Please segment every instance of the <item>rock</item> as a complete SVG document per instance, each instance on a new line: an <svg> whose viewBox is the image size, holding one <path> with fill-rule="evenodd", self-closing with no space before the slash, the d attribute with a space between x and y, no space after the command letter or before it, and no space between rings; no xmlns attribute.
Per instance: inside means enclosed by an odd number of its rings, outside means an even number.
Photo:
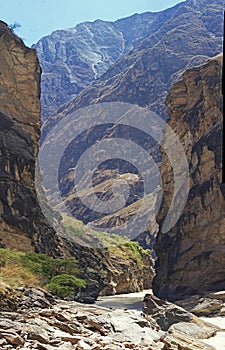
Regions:
<svg viewBox="0 0 225 350"><path fill-rule="evenodd" d="M78 109L95 104L100 104L106 102L123 102L133 105L138 105L152 110L164 118L168 118L165 103L167 94L173 83L179 79L182 73L186 68L200 64L222 51L222 46L223 0L210 1L206 6L204 1L193 2L189 0L175 6L160 27L158 31L149 36L132 50L129 54L124 56L108 69L104 75L92 85L85 89L73 100L59 109L57 114L48 120L43 130L43 143L46 136L56 123ZM70 173L62 179L63 192L67 198L67 204L72 214L78 219L102 228L106 227L115 228L116 224L123 223L136 212L129 202L116 215L110 214L102 217L83 205L73 190L73 184L69 181ZM155 242L157 227L154 215L150 215L154 218L152 228L142 233L137 238L144 247L152 248ZM84 144L77 146L76 157L74 151L68 152L68 158L75 167L78 155ZM161 156L156 143L149 145L150 150L154 149L154 158L159 165L161 161ZM141 190L141 181L134 181L132 188L137 190L135 194L139 199L143 194ZM87 145L93 142L94 136L98 132L95 127L90 133L85 134L84 138L88 139ZM101 172L101 182L100 194L104 196L105 173ZM120 167L120 172L128 176L132 172L127 170L127 164ZM144 135L139 135L137 142L141 146L145 139ZM136 141L129 127L125 134ZM204 6L208 7L207 12L201 11ZM64 166L62 173L66 174ZM133 194L132 201L136 198ZM215 17L217 25L214 25ZM180 31L181 25L184 30ZM155 215L154 206L152 211ZM114 286L111 285L111 292Z"/></svg>
<svg viewBox="0 0 225 350"><path fill-rule="evenodd" d="M47 252L53 255L58 251L58 245L55 238L56 233L43 215L37 196L35 182L35 164L39 147L40 125L40 80L41 70L35 50L25 46L21 39L11 31L7 25L1 21L0 26L0 72L1 76L0 87L1 92L0 99L0 160L1 164L0 183L0 206L1 242L5 247L17 250L28 251L38 251Z"/></svg>
<svg viewBox="0 0 225 350"><path fill-rule="evenodd" d="M79 107L90 104L94 101L100 102L107 101L120 101L148 106L157 110L162 108L169 88L172 82L185 67L197 65L203 63L206 57L211 57L222 51L221 43L223 15L223 1L215 0L213 6L216 11L211 11L209 6L207 14L198 10L204 5L198 2L194 3L189 0L189 2L179 4L170 9L166 9L161 13L146 13L123 19L114 23L106 23L102 21L80 24L70 31L58 31L49 36L42 39L35 45L44 70L44 77L42 85L43 96L42 101L44 106L43 113L44 117L55 114L56 107L74 99L75 95L95 80L91 60L93 63L93 49L98 52L100 63L96 68L97 76L101 75L101 79L82 91L75 103ZM109 27L111 31L110 40L112 47L118 46L113 58L108 48L102 57L99 51L97 32L102 41L109 40ZM75 70L72 61L68 61L67 56L71 54L74 61L74 49L77 56L82 58L77 64L82 68L82 79L78 79L77 74L80 70ZM65 49L68 43L73 47L72 53ZM185 28L181 35L179 29L181 22ZM61 84L65 86L57 93L56 87ZM83 57L84 50L89 52L90 57ZM78 41L82 41L82 51L79 47ZM128 36L127 40L123 41L123 35ZM50 82L56 78L57 84ZM74 101L68 104L72 108ZM202 23L208 23L203 28ZM217 17L217 26L214 22ZM65 106L59 109L60 113ZM85 35L85 40L83 43L83 35ZM60 49L55 49L56 44ZM199 11L197 17L195 11ZM126 55L133 48L130 54ZM197 45L193 45L194 40ZM209 34L213 32L213 36Z"/></svg>
<svg viewBox="0 0 225 350"><path fill-rule="evenodd" d="M59 350L74 350L74 346L69 342L67 342L63 344L58 347Z"/></svg>
<svg viewBox="0 0 225 350"><path fill-rule="evenodd" d="M0 90L5 92L0 95L0 160L1 164L0 181L0 204L1 246L23 251L46 253L54 257L62 257L75 256L79 261L79 267L82 275L87 281L91 281L75 300L86 302L94 302L102 289L108 284L109 280L113 279L118 283L117 292L123 290L128 292L140 290L147 284L144 274L149 274L149 285L153 276L153 262L150 257L145 259L145 268L137 267L136 263L132 261L132 266L123 270L125 260L115 263L114 258L106 254L82 247L76 242L75 238L65 232L60 222L61 216L54 213L48 206L45 199L37 196L37 188L40 179L37 170L35 182L35 164L39 147L40 125L40 77L41 71L35 50L27 48L19 38L13 34L4 22L0 22L0 71L1 75ZM20 300L20 307L49 307L51 301L47 295L33 295L37 292L31 290L26 292ZM17 310L17 299L13 296L9 298L0 298L0 309ZM113 260L114 262L113 275L111 272ZM43 215L42 208L46 214L47 218ZM120 282L126 280L126 285Z"/></svg>
<svg viewBox="0 0 225 350"><path fill-rule="evenodd" d="M207 294L207 297L212 299L221 300L224 302L225 302L225 291L220 291L218 292L212 292Z"/></svg>
<svg viewBox="0 0 225 350"><path fill-rule="evenodd" d="M89 285L89 288L79 292L75 295L74 300L81 303L92 304L97 300L99 293L98 288L97 290L96 285L93 289L93 286Z"/></svg>
<svg viewBox="0 0 225 350"><path fill-rule="evenodd" d="M206 344L182 333L176 331L171 333L167 333L165 337L164 336L163 341L165 345L165 349L178 350L214 350L216 349L212 346Z"/></svg>
<svg viewBox="0 0 225 350"><path fill-rule="evenodd" d="M205 349L199 339L205 337L203 341L210 341L215 337L209 338L217 332L218 327L206 323L193 316L194 319L192 323L186 322L173 324L166 333L158 328L156 321L153 327L151 321L144 318L135 312L120 310L113 310L92 305L85 305L74 302L59 302L50 309L26 309L20 310L16 313L3 313L5 317L5 326L10 328L0 330L0 343L3 349L10 349L16 347L21 350L31 349L50 350L54 350L58 349L65 350L85 349L96 350L128 349L141 350L171 350L175 349L179 350L196 349L208 350L212 348L205 344ZM71 331L75 325L74 333L60 330L62 324ZM63 315L61 321L59 321L59 315ZM78 327L80 332L78 335L76 329Z"/></svg>
<svg viewBox="0 0 225 350"><path fill-rule="evenodd" d="M22 288L19 290L23 293L19 300L19 305L18 305L21 309L28 308L33 308L35 307L40 308L44 308L49 307L56 302L53 296L45 290L38 288Z"/></svg>
<svg viewBox="0 0 225 350"><path fill-rule="evenodd" d="M80 350L89 350L93 349L92 347L83 340L80 340L78 343L77 349Z"/></svg>
<svg viewBox="0 0 225 350"><path fill-rule="evenodd" d="M4 283L2 282L0 282L0 311L14 311L17 309L18 303L18 298L14 290Z"/></svg>
<svg viewBox="0 0 225 350"><path fill-rule="evenodd" d="M74 336L62 336L61 339L61 341L65 342L69 342L74 345L77 344L79 344L80 340L81 342L80 337Z"/></svg>
<svg viewBox="0 0 225 350"><path fill-rule="evenodd" d="M3 338L1 339L0 340L0 346L8 345L7 344L7 340Z"/></svg>
<svg viewBox="0 0 225 350"><path fill-rule="evenodd" d="M43 350L56 350L57 348L48 344L38 344L38 349ZM25 350L25 348L23 349Z"/></svg>
<svg viewBox="0 0 225 350"><path fill-rule="evenodd" d="M205 297L195 296L197 297L192 297L185 299L181 301L177 301L176 304L182 306L185 310L189 311L197 316L212 316L219 313L222 309L223 305L223 303L221 300L213 299Z"/></svg>
<svg viewBox="0 0 225 350"><path fill-rule="evenodd" d="M11 327L15 325L15 324L13 321L9 320L5 319L7 320L3 320L1 321L0 319L0 329L10 329Z"/></svg>
<svg viewBox="0 0 225 350"><path fill-rule="evenodd" d="M0 333L1 337L5 339L9 344L14 345L21 345L25 342L24 341L13 329L3 330L0 329Z"/></svg>
<svg viewBox="0 0 225 350"><path fill-rule="evenodd" d="M224 275L225 265L225 236L224 225L225 219L224 214L225 210L224 189L221 183L222 179L221 139L222 131L222 95L221 86L222 56L220 55L201 66L196 67L185 72L181 81L175 84L167 98L168 111L170 118L169 125L179 137L187 158L190 170L190 189L185 207L177 224L164 235L160 229L155 247L158 257L156 268L156 275L153 285L154 294L161 298L173 301L183 299L193 295L203 295L208 292L225 290L225 279ZM173 193L173 177L165 153L162 161L161 174L164 190L166 194L163 199L161 208L157 219L161 228L168 210Z"/></svg>
<svg viewBox="0 0 225 350"><path fill-rule="evenodd" d="M191 313L176 305L160 299L151 294L147 294L144 298L144 302L143 311L146 319L151 319L153 318L162 330L167 331L170 327L172 325L176 323L185 322L191 322L194 320L194 316Z"/></svg>
<svg viewBox="0 0 225 350"><path fill-rule="evenodd" d="M141 317L132 313L132 312L120 310L116 310L106 314L93 317L88 317L87 324L99 331L104 336L108 335L117 341L124 342L129 341L135 344L143 344L147 343L150 344L154 341L159 340L161 333L151 329L150 327L150 323Z"/></svg>
<svg viewBox="0 0 225 350"><path fill-rule="evenodd" d="M34 325L30 325L32 326L26 327L26 332L28 336L28 339L36 340L41 343L47 344L49 343L49 339L48 332L44 329L41 327Z"/></svg>
<svg viewBox="0 0 225 350"><path fill-rule="evenodd" d="M81 331L77 326L73 324L67 323L68 321L66 322L64 318L64 322L53 322L52 324L56 327L62 331L70 334L78 333L82 332Z"/></svg>
<svg viewBox="0 0 225 350"><path fill-rule="evenodd" d="M181 322L174 324L169 328L168 333L174 333L179 332L196 339L207 339L215 336L219 328L215 326L202 322L199 321L198 323L190 322Z"/></svg>

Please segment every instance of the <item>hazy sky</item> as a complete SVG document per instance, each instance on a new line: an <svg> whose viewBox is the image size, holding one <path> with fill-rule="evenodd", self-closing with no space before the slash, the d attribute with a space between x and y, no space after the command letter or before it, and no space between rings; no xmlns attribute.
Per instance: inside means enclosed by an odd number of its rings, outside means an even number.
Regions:
<svg viewBox="0 0 225 350"><path fill-rule="evenodd" d="M183 0L97 0L0 0L0 19L10 24L16 22L20 23L22 27L16 31L18 35L22 37L28 46L36 42L42 37L49 34L56 29L63 29L73 27L78 23L85 21L91 21L96 19L113 20L131 15L135 13L139 13L147 11L158 11L172 6L182 1Z"/></svg>

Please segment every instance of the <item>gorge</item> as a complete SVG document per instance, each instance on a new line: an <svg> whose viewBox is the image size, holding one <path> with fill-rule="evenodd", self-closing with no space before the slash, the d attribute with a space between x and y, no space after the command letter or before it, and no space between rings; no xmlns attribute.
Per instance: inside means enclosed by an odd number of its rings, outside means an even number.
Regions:
<svg viewBox="0 0 225 350"><path fill-rule="evenodd" d="M222 32L223 2L219 0L187 0L166 11L136 15L113 22L98 21L83 23L72 29L57 31L41 40L30 49L4 22L0 21L0 163L0 348L5 349L97 349L156 349L169 350L218 349L212 342L214 336L220 334L225 327L212 325L209 318L203 320L198 317L219 316L224 323L225 308L224 211L224 187L222 183L222 117L223 113L222 78ZM58 124L69 116L78 115L77 122L85 109L97 105L110 107L112 102L135 106L147 112L152 111L153 121L159 118L171 128L182 146L188 163L190 189L184 209L175 225L164 233L163 226L172 202L175 187L173 169L164 147L165 133L159 133L159 140L155 140L141 129L141 112L139 129L125 124L102 123L98 128L91 127L73 140L62 158L58 180L62 198L67 208L54 203L54 196L45 185L41 188L42 174L36 163L38 153L49 141L48 137ZM124 149L128 153L131 140L150 154L162 180L160 191L157 182L147 204L151 207L151 225L139 233L137 224L135 240L130 240L126 231L126 223L135 216L143 201L145 176L134 165L118 157L102 163L93 174L91 191L85 182L87 173L82 179L88 198L94 192L98 201L104 203L113 200L116 180L124 188L129 187L130 193L123 208L103 214L82 206L73 183L73 173L79 159L93 144L118 138L126 141ZM150 292L144 297L143 315L127 310L113 310L92 304L100 296L137 292L152 288L154 295ZM70 124L60 132L69 140L72 130ZM106 230L125 224L119 235ZM155 181L153 167L146 171L151 183ZM41 113L40 94L41 90L43 132L41 145ZM174 152L174 162L180 163L181 153ZM183 195L181 188L173 202L178 203ZM154 211L161 193L161 202L156 216ZM95 160L101 159L101 154L96 152ZM161 126L153 123L157 133ZM43 72L41 87L41 63Z"/></svg>

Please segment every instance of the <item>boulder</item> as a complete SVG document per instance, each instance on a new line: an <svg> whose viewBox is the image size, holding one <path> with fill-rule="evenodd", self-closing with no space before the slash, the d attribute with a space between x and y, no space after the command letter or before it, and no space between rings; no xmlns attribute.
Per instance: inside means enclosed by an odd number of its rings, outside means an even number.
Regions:
<svg viewBox="0 0 225 350"><path fill-rule="evenodd" d="M222 310L223 304L222 300L219 300L206 297L195 296L179 301L177 301L176 304L182 307L186 310L196 315L197 316L212 316L219 313Z"/></svg>
<svg viewBox="0 0 225 350"><path fill-rule="evenodd" d="M176 305L156 297L152 294L145 294L144 301L143 312L146 319L154 319L158 325L162 330L167 331L169 327L176 323L183 322L192 322L194 319L194 315L182 308Z"/></svg>
<svg viewBox="0 0 225 350"><path fill-rule="evenodd" d="M45 308L49 307L55 303L55 300L53 296L45 290L40 288L33 288L29 287L31 288L20 288L19 290L22 294L20 298L19 297L19 301L18 305L20 309L24 309L39 308Z"/></svg>
<svg viewBox="0 0 225 350"><path fill-rule="evenodd" d="M14 311L17 309L18 303L18 297L13 289L9 287L9 286L2 282L0 282L0 311Z"/></svg>
<svg viewBox="0 0 225 350"><path fill-rule="evenodd" d="M167 333L165 337L164 336L163 341L165 345L165 350L211 350L215 350L215 348L200 341L195 338L191 337L188 335L186 335L182 332L176 331L174 331L170 333Z"/></svg>

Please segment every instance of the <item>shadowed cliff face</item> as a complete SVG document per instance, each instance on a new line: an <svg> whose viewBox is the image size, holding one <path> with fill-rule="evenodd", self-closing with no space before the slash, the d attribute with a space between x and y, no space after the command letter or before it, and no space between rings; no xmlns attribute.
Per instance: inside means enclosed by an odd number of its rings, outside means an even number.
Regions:
<svg viewBox="0 0 225 350"><path fill-rule="evenodd" d="M177 224L167 233L159 232L156 244L158 259L156 271L157 275L154 281L154 291L160 297L172 300L179 299L191 294L196 294L212 290L225 289L225 278L224 274L225 266L225 210L224 189L221 183L222 108L221 84L222 62L222 57L218 56L204 65L187 71L183 74L183 80L175 84L171 90L167 99L169 118L169 124L178 135L182 143L189 162L190 176L190 191L184 211ZM158 216L158 221L161 228L173 194L173 185L171 167L164 152L161 172L165 193L161 210Z"/></svg>
<svg viewBox="0 0 225 350"><path fill-rule="evenodd" d="M19 38L11 32L5 23L0 22L0 73L1 77L0 82L0 158L1 162L0 181L0 235L3 244L13 248L28 250L39 250L48 251L54 255L58 247L55 238L55 232L47 223L41 212L36 193L35 184L35 161L38 150L38 143L40 132L40 107L39 96L40 92L39 88L41 71L36 54L35 50L27 48Z"/></svg>

